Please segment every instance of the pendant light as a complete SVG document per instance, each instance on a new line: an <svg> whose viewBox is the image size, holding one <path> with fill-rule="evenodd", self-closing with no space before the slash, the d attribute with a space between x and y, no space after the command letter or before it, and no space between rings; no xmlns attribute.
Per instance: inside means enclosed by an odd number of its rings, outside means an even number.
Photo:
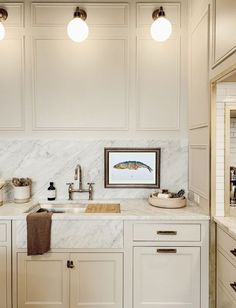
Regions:
<svg viewBox="0 0 236 308"><path fill-rule="evenodd" d="M87 13L83 10L78 7L77 6L75 13L74 12L74 17L69 23L67 27L67 31L69 38L75 42L81 42L85 40L88 36L89 30L87 23L85 21L87 17Z"/></svg>
<svg viewBox="0 0 236 308"><path fill-rule="evenodd" d="M7 19L8 15L7 11L5 9L1 8L0 9L0 40L3 40L5 36L6 33L5 28L3 24L3 22Z"/></svg>
<svg viewBox="0 0 236 308"><path fill-rule="evenodd" d="M151 35L154 40L160 42L166 41L170 36L172 32L172 26L169 20L165 17L165 13L162 6L161 7L153 12L152 17L154 20L154 21L151 26L150 33L151 31Z"/></svg>

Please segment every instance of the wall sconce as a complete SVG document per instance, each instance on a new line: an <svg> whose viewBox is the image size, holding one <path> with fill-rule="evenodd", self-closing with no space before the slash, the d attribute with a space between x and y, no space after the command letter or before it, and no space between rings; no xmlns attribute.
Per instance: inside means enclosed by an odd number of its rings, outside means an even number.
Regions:
<svg viewBox="0 0 236 308"><path fill-rule="evenodd" d="M74 17L69 23L67 27L67 31L69 38L75 42L81 42L85 40L88 36L89 30L87 23L85 21L87 17L87 13L83 10L78 7L77 6L75 13L74 12Z"/></svg>
<svg viewBox="0 0 236 308"><path fill-rule="evenodd" d="M160 8L155 10L152 15L152 17L154 20L154 22L152 23L150 31L151 33L152 38L156 41L162 42L167 40L170 36L172 32L172 26L169 20L165 18L165 13L162 6Z"/></svg>
<svg viewBox="0 0 236 308"><path fill-rule="evenodd" d="M8 15L7 11L5 9L1 8L0 9L0 40L3 40L5 36L6 30L5 32L5 28L2 22L3 22L7 19Z"/></svg>

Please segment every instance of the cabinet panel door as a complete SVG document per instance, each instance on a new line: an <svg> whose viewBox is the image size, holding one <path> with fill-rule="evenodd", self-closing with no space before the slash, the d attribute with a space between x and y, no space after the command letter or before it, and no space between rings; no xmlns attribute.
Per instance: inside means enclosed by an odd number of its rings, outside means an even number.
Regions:
<svg viewBox="0 0 236 308"><path fill-rule="evenodd" d="M7 248L5 247L0 247L0 307L2 308L6 308L7 306L7 282L8 278L7 273Z"/></svg>
<svg viewBox="0 0 236 308"><path fill-rule="evenodd" d="M24 253L18 253L18 271L17 275L18 293L18 308L69 308L69 271L67 267L68 254L64 253L49 253L42 256L37 256L29 257Z"/></svg>
<svg viewBox="0 0 236 308"><path fill-rule="evenodd" d="M123 286L123 253L73 253L70 258L74 263L75 267L71 271L71 308L79 307L82 308L96 308L100 307L113 308L123 308L123 296L122 292Z"/></svg>
<svg viewBox="0 0 236 308"><path fill-rule="evenodd" d="M149 307L158 308L184 308L200 308L200 247L134 247L134 308L145 308ZM168 253L168 249L172 249Z"/></svg>

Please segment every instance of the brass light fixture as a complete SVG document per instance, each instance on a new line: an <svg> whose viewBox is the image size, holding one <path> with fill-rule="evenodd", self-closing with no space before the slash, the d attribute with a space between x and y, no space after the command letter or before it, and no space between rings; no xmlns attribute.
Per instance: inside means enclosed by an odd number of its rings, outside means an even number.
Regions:
<svg viewBox="0 0 236 308"><path fill-rule="evenodd" d="M74 17L69 23L67 27L67 32L69 37L75 42L81 42L85 40L88 36L89 30L87 23L85 21L87 17L87 13L82 9L78 7L77 6L75 13L74 12Z"/></svg>
<svg viewBox="0 0 236 308"><path fill-rule="evenodd" d="M172 32L172 26L169 20L165 17L165 13L162 6L161 7L157 9L153 12L152 17L154 21L151 26L151 28L150 30L152 38L156 41L162 42L167 40L170 36Z"/></svg>
<svg viewBox="0 0 236 308"><path fill-rule="evenodd" d="M5 9L1 8L0 9L0 40L4 39L6 31L5 30L5 26L4 28L3 22L7 19L8 15L7 11Z"/></svg>

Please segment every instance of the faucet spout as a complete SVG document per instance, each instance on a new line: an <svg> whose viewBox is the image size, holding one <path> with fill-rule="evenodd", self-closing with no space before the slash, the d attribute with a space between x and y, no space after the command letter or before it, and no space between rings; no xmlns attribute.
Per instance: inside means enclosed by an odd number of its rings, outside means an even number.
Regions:
<svg viewBox="0 0 236 308"><path fill-rule="evenodd" d="M79 164L77 164L75 170L74 180L78 180L78 171L79 173L79 190L82 190L82 172L81 165Z"/></svg>

